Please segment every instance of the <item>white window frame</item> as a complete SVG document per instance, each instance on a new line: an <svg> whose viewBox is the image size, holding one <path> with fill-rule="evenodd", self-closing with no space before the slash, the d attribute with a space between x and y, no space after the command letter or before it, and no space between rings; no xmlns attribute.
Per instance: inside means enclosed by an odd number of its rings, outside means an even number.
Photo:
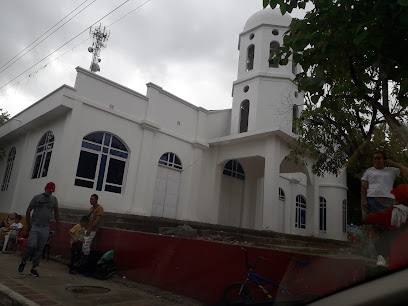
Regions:
<svg viewBox="0 0 408 306"><path fill-rule="evenodd" d="M255 46L254 44L250 44L247 49L246 66L246 70L247 72L252 70L254 69L255 51ZM252 59L251 57L250 59L250 54L249 52L251 47L253 47ZM250 66L252 67L249 67Z"/></svg>
<svg viewBox="0 0 408 306"><path fill-rule="evenodd" d="M225 165L223 169L223 175L229 176L237 179L245 181L245 173L243 168L241 164L236 160L229 160ZM227 166L230 161L231 162L232 166L231 168L227 168ZM242 173L238 168L238 166L239 164L242 169ZM231 173L225 173L225 171L229 172Z"/></svg>
<svg viewBox="0 0 408 306"><path fill-rule="evenodd" d="M52 132L51 131L47 131L41 138L36 148L36 153L34 159L34 163L33 165L31 179L34 179L47 176L50 163L51 162L53 146L54 146L55 138ZM36 161L38 156L41 156L40 165L36 174L35 172L34 174ZM45 164L46 164L45 160L48 152L49 154L50 152L50 161L48 165L47 169L44 169ZM41 142L45 137L45 141L42 145ZM46 171L45 176L44 174L44 170ZM37 151L42 150L39 152Z"/></svg>
<svg viewBox="0 0 408 306"><path fill-rule="evenodd" d="M302 229L306 229L307 208L306 203L306 198L302 195L297 195L296 198L296 212L295 223L295 227ZM304 213L304 223L302 223L302 219L301 216L303 211Z"/></svg>
<svg viewBox="0 0 408 306"><path fill-rule="evenodd" d="M292 109L292 132L296 134L297 132L297 126L295 124L296 119L300 118L299 117L299 108L297 104L293 104Z"/></svg>
<svg viewBox="0 0 408 306"><path fill-rule="evenodd" d="M128 162L130 153L127 146L120 138L115 135L111 133L98 131L96 132L90 133L83 137L81 144L81 151L88 152L93 154L98 155L96 168L95 173L95 177L96 178L92 179L76 176L75 175L75 179L91 182L94 184L92 188L73 184L77 187L80 187L92 189L99 191L108 192L119 194L124 194L125 185L127 174ZM111 159L119 160L125 162L125 166L123 172L123 177L122 184L117 184L106 182L109 166ZM97 189L98 182L99 178L99 172L101 167L102 157L104 154L107 158L103 175L101 188ZM97 133L103 133L102 143L100 144L84 139L88 136ZM127 150L127 151L112 147L112 143L113 137L117 138ZM121 193L105 190L106 185L121 188ZM102 147L100 151L84 147L83 143ZM111 149L127 155L127 159L110 153ZM106 135L110 135L109 145L104 144ZM77 171L78 170L79 162L80 155L79 154L78 159ZM108 152L104 152L104 148L106 148Z"/></svg>
<svg viewBox="0 0 408 306"><path fill-rule="evenodd" d="M284 201L285 201L286 198L285 193L283 189L279 187L279 200Z"/></svg>
<svg viewBox="0 0 408 306"><path fill-rule="evenodd" d="M325 198L320 196L319 199L319 228L321 232L326 232L327 230L327 202ZM323 218L323 226L322 228L322 223L321 221Z"/></svg>
<svg viewBox="0 0 408 306"><path fill-rule="evenodd" d="M3 180L1 188L1 191L7 191L10 180L14 162L16 154L16 149L14 146L10 151L8 155L6 167L6 169Z"/></svg>
<svg viewBox="0 0 408 306"><path fill-rule="evenodd" d="M293 60L293 56L292 59L292 74L296 75L297 71L297 63Z"/></svg>
<svg viewBox="0 0 408 306"><path fill-rule="evenodd" d="M272 52L275 48L280 48L280 45L278 41L271 41L269 45L269 57L271 56ZM279 68L279 63L275 64L272 58L271 60L270 58L269 63L269 68Z"/></svg>
<svg viewBox="0 0 408 306"><path fill-rule="evenodd" d="M178 171L182 171L182 169L183 169L181 160L178 155L172 152L167 152L163 154L162 154L160 158L159 157L158 165L161 166L170 168L174 169ZM166 159L161 159L167 154L168 154Z"/></svg>
<svg viewBox="0 0 408 306"><path fill-rule="evenodd" d="M248 132L249 120L250 100L246 99L242 101L240 105L240 114L239 129L239 133L241 133ZM245 129L241 129L242 125L243 115L247 116L246 117L246 125ZM246 110L244 109L244 105L242 104L246 103L247 101L248 109Z"/></svg>

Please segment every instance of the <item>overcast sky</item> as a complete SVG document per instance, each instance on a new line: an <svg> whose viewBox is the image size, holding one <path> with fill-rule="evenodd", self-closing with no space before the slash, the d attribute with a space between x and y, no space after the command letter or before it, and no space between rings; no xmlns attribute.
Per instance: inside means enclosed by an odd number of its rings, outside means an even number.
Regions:
<svg viewBox="0 0 408 306"><path fill-rule="evenodd" d="M152 0L147 3L124 18L109 27L110 37L106 47L101 54L102 62L100 75L144 94L146 93L146 83L153 82L168 91L193 104L209 109L219 109L230 108L232 101L231 94L232 82L236 79L238 56L238 36L248 18L257 11L262 9L262 0L209 0L203 1L181 0ZM40 99L63 84L74 86L76 73L75 67L79 66L88 69L91 61L91 55L86 49L92 44L90 40L69 51L90 36L87 31L43 61L10 83L4 86L27 69L61 46L125 1L126 0L34 0L15 0L13 1L2 1L0 11L0 43L2 47L0 55L0 108L14 115ZM87 8L52 35L8 68L13 61L7 62L83 2L81 7L37 42L44 38L64 22L89 4ZM102 25L109 25L148 0L130 0L116 11L101 21ZM290 15L300 18L304 15L304 11L297 11ZM42 67L59 56L59 58L43 68ZM31 47L19 55L28 51Z"/></svg>

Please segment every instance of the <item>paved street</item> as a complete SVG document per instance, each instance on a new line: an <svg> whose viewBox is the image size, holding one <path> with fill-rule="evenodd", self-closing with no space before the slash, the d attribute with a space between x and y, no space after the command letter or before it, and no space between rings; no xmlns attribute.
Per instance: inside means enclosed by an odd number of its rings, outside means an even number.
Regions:
<svg viewBox="0 0 408 306"><path fill-rule="evenodd" d="M78 275L72 275L68 274L67 267L63 264L52 261L42 261L38 270L40 277L33 277L28 274L31 266L29 261L23 274L16 271L21 258L19 255L7 254L0 254L0 305L5 304L6 296L11 296L18 300L18 304L23 305L133 305L203 305L194 300L174 294L152 287L132 282L117 276L110 280L103 281ZM70 291L75 286L95 286L110 289L110 292L100 293L77 293Z"/></svg>

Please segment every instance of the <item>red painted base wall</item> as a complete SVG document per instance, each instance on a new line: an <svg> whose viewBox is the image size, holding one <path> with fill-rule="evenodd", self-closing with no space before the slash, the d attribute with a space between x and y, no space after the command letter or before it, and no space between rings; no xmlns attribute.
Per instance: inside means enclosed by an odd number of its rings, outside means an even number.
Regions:
<svg viewBox="0 0 408 306"><path fill-rule="evenodd" d="M103 252L114 249L115 255L115 262L118 268L118 274L123 275L132 280L151 285L197 299L210 304L218 302L225 287L231 283L241 282L245 279L247 272L244 262L244 255L239 246L215 242L173 237L123 230L103 228L98 234L93 247ZM250 247L246 247L249 255L249 261L253 262L257 256L263 256L272 262L258 262L255 272L274 281L284 284L289 280L289 290L292 294L313 293L324 295L364 279L364 262L357 260L336 259L325 257L290 253ZM59 232L52 241L51 254L61 254L65 258L70 258L69 231L74 225L62 222ZM289 257L309 261L308 265L304 267L294 267L293 262L289 261ZM270 289L275 294L276 290Z"/></svg>

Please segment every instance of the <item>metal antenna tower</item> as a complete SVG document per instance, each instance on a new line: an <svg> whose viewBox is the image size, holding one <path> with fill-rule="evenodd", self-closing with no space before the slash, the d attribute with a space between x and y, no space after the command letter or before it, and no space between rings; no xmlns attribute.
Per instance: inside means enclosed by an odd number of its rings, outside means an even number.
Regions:
<svg viewBox="0 0 408 306"><path fill-rule="evenodd" d="M107 31L106 26L102 27L101 23L100 25L93 28L91 26L89 33L93 40L93 42L92 47L88 47L88 51L93 54L92 61L90 66L90 70L93 72L97 72L101 70L100 69L99 62L101 62L100 53L102 48L105 48L110 35L110 31Z"/></svg>

